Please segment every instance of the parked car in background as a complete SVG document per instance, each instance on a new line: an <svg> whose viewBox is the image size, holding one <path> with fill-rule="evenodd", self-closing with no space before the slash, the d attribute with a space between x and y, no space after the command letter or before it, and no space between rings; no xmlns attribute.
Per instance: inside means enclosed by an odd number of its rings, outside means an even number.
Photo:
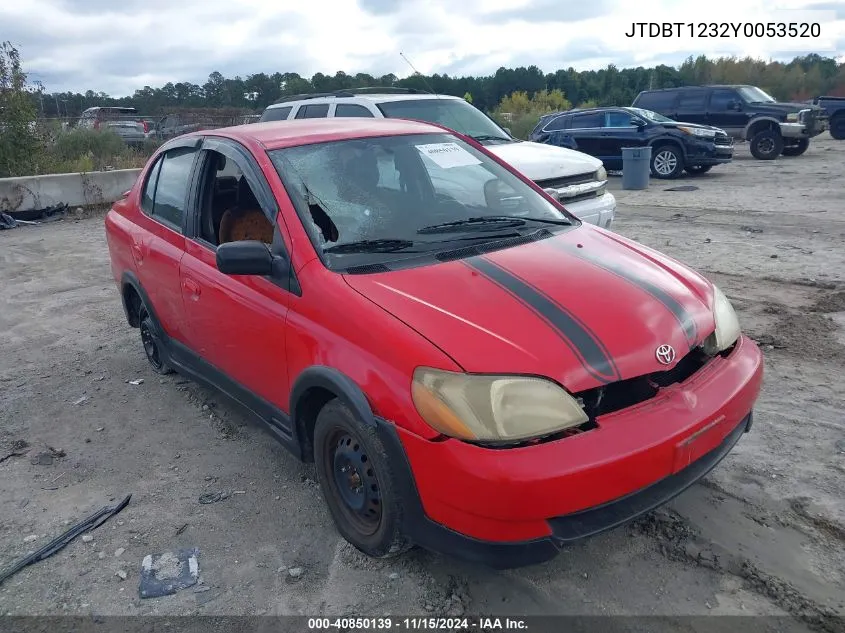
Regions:
<svg viewBox="0 0 845 633"><path fill-rule="evenodd" d="M197 123L187 122L180 114L169 114L160 118L151 128L147 133L147 137L160 141L169 139L186 133L193 132L205 129L203 125Z"/></svg>
<svg viewBox="0 0 845 633"><path fill-rule="evenodd" d="M675 121L652 111L627 107L606 107L566 111L544 115L531 133L531 140L579 150L601 160L607 169L622 170L622 147L651 147L651 174L658 178L669 179L678 177L685 171L692 175L704 174L715 165L732 162L733 140L725 131L714 127Z"/></svg>
<svg viewBox="0 0 845 633"><path fill-rule="evenodd" d="M822 108L828 120L830 134L834 139L841 140L845 139L845 97L821 96L812 100L811 104Z"/></svg>
<svg viewBox="0 0 845 633"><path fill-rule="evenodd" d="M471 137L511 164L565 205L567 209L584 221L606 228L611 228L616 209L616 199L607 189L607 173L600 160L577 151L517 139L481 111L459 97L426 93L408 89L374 87L288 97L266 108L261 118L261 122L310 118L346 118L353 117L376 118L399 118L421 120L445 126Z"/></svg>
<svg viewBox="0 0 845 633"><path fill-rule="evenodd" d="M758 87L747 85L713 85L641 91L634 100L632 106L654 111L675 120L717 127L724 130L735 139L749 142L752 155L760 160L773 160L782 154L786 156L798 156L806 151L812 138L826 130L826 119L820 107L803 103L780 103Z"/></svg>
<svg viewBox="0 0 845 633"><path fill-rule="evenodd" d="M563 547L623 524L668 502L711 471L752 427L752 412L762 384L764 356L753 340L743 333L731 303L711 281L684 265L621 235L581 222L509 164L467 136L424 122L360 118L246 125L186 135L165 143L150 159L130 191L106 214L105 229L117 296L154 372L176 372L219 390L243 405L299 460L314 463L322 495L340 535L360 551L377 558L396 556L415 545L500 568L525 566L553 558ZM237 178L237 201L220 195L219 179Z"/></svg>
<svg viewBox="0 0 845 633"><path fill-rule="evenodd" d="M144 143L146 135L149 130L147 122L140 116L135 108L129 107L92 107L85 110L81 115L77 126L81 128L112 131L122 138L128 145L139 145Z"/></svg>

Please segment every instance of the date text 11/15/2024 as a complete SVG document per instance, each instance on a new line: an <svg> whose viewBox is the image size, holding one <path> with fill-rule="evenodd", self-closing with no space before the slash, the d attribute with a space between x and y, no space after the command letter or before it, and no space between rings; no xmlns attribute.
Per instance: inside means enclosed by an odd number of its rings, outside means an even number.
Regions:
<svg viewBox="0 0 845 633"><path fill-rule="evenodd" d="M636 37L647 38L680 38L684 37L699 38L821 38L821 25L817 22L678 22L634 22L624 36L630 38Z"/></svg>
<svg viewBox="0 0 845 633"><path fill-rule="evenodd" d="M458 617L359 617L324 618L308 618L308 631L374 631L383 630L412 631L416 630L449 631L467 630L474 631L524 630L528 627L524 619L515 618L483 617L476 618Z"/></svg>

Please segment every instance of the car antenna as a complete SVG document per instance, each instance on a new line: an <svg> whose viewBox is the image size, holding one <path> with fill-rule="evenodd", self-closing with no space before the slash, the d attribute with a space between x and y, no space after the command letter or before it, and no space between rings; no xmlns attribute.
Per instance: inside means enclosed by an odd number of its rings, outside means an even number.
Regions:
<svg viewBox="0 0 845 633"><path fill-rule="evenodd" d="M423 74L417 70L404 54L400 50L399 54L405 62L409 65L416 75L420 77L429 93L435 96L439 101L442 97L434 91ZM460 123L451 111L447 107L443 110L446 111L451 118L453 118L454 122L458 124ZM457 132L457 126L455 129Z"/></svg>

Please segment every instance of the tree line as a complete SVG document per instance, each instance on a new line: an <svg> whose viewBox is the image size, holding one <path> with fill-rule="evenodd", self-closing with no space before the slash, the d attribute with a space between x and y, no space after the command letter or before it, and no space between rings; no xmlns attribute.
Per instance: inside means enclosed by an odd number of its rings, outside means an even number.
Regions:
<svg viewBox="0 0 845 633"><path fill-rule="evenodd" d="M709 59L705 56L689 57L678 67L660 65L653 67L619 68L613 64L601 70L580 71L572 67L545 74L538 66L499 69L490 76L414 75L401 79L392 74L377 76L361 73L351 75L339 70L333 76L317 72L310 79L291 72L259 73L228 78L216 71L211 73L205 83L170 82L160 87L145 86L130 96L114 98L104 93L90 90L83 93L49 93L41 87L30 94L41 117L76 117L87 107L109 105L136 107L142 114L152 115L183 108L236 108L256 113L282 97L311 92L327 92L367 86L385 86L407 88L465 97L478 107L489 112L501 110L502 100L515 93L561 92L572 105L629 105L640 91L645 89L716 83L757 85L780 100L805 100L822 94L845 96L845 63L839 63L833 58L810 54L797 57L788 63L747 58L728 57Z"/></svg>

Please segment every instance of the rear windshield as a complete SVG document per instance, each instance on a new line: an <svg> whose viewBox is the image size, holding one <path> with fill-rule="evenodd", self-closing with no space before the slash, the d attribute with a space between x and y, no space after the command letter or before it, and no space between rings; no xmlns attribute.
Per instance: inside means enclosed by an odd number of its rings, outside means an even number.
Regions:
<svg viewBox="0 0 845 633"><path fill-rule="evenodd" d="M333 269L384 262L417 254L453 249L535 232L544 228L552 230L578 223L509 170L453 135L444 133L392 136L330 142L286 148L269 152L272 161L288 187L311 239L327 266Z"/></svg>

